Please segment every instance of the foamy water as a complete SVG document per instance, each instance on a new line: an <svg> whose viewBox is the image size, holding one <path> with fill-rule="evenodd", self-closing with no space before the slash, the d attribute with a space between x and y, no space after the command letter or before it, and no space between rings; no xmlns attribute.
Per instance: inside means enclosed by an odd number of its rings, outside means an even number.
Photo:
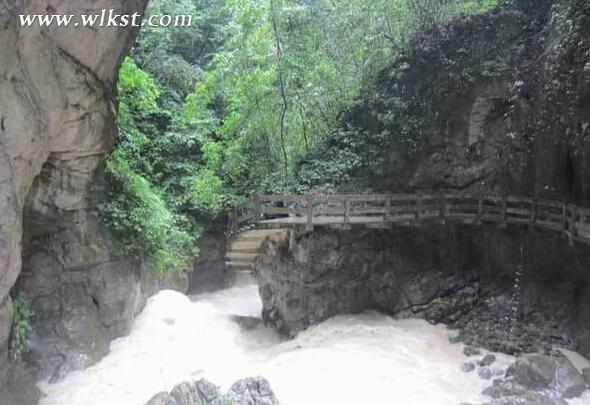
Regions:
<svg viewBox="0 0 590 405"><path fill-rule="evenodd" d="M44 395L40 405L142 405L158 392L167 391L180 382L204 377L225 388L240 378L260 375L268 379L281 402L287 405L366 404L370 405L391 404L401 399L405 405L457 405L463 402L486 402L480 393L489 383L479 378L475 372L463 373L459 366L468 359L462 354L463 345L451 345L448 340L449 332L444 326L433 326L418 320L397 320L375 313L336 317L309 329L291 341L282 341L276 333L262 325L248 331L240 327L231 316L259 316L261 308L256 286L246 285L196 297L192 301L184 295L170 291L164 291L151 298L142 314L137 318L129 336L113 341L109 355L90 369L70 374L63 382L55 384L39 383ZM575 405L590 404L590 393L583 398L570 402ZM499 355L498 366L506 366L512 359L508 356Z"/></svg>

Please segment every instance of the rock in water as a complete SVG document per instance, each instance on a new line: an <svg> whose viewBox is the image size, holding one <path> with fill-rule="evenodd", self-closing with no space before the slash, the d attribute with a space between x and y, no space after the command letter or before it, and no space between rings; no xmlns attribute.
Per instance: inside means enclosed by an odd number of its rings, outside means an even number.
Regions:
<svg viewBox="0 0 590 405"><path fill-rule="evenodd" d="M464 372L470 372L474 370L476 366L475 367L475 363L471 362L466 362L461 365L461 370Z"/></svg>
<svg viewBox="0 0 590 405"><path fill-rule="evenodd" d="M471 346L465 346L465 347L463 351L464 354L469 357L473 356L477 356L481 355L481 350L475 347Z"/></svg>
<svg viewBox="0 0 590 405"><path fill-rule="evenodd" d="M560 397L567 398L574 398L580 396L585 388L585 382L583 377L571 362L565 357L559 357L536 354L521 356L507 371L507 376L513 378L515 382L530 390L554 390Z"/></svg>
<svg viewBox="0 0 590 405"><path fill-rule="evenodd" d="M233 384L229 391L223 396L218 386L217 386L204 379L192 382L184 382L175 386L170 393L161 393L157 394L149 401L144 405L280 405L267 380L260 377L242 379Z"/></svg>
<svg viewBox="0 0 590 405"><path fill-rule="evenodd" d="M487 354L479 363L480 366L489 366L495 362L496 361L496 357L492 354Z"/></svg>
<svg viewBox="0 0 590 405"><path fill-rule="evenodd" d="M248 378L240 380L233 384L228 393L224 396L224 400L223 404L240 405L280 405L269 384L266 380L260 377Z"/></svg>
<svg viewBox="0 0 590 405"><path fill-rule="evenodd" d="M221 405L221 393L219 387L203 379L191 383L185 382L174 387L164 405Z"/></svg>
<svg viewBox="0 0 590 405"><path fill-rule="evenodd" d="M482 379L489 380L494 376L494 373L493 373L491 368L486 366L485 367L481 367L478 372L478 374Z"/></svg>

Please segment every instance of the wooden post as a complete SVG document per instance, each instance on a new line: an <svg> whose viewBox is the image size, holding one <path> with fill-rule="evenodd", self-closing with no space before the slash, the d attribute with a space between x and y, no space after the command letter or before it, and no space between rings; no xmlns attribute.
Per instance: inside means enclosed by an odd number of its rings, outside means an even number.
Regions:
<svg viewBox="0 0 590 405"><path fill-rule="evenodd" d="M306 230L309 231L313 231L313 203L314 197L310 194L306 196Z"/></svg>
<svg viewBox="0 0 590 405"><path fill-rule="evenodd" d="M238 229L238 217L239 219L238 210L238 206L236 205L234 205L232 211L232 231L234 234L237 233Z"/></svg>
<svg viewBox="0 0 590 405"><path fill-rule="evenodd" d="M536 197L531 200L530 226L530 229L533 230L537 222L537 218L538 216L537 212L538 208L538 202Z"/></svg>
<svg viewBox="0 0 590 405"><path fill-rule="evenodd" d="M565 201L562 205L562 231L566 232L568 228L567 225L568 225L567 218L567 204Z"/></svg>
<svg viewBox="0 0 590 405"><path fill-rule="evenodd" d="M577 237L578 235L578 231L576 223L577 221L578 214L576 205L571 205L572 214L570 226L570 230L573 237Z"/></svg>
<svg viewBox="0 0 590 405"><path fill-rule="evenodd" d="M391 220L391 195L387 195L385 201L385 221L388 222Z"/></svg>
<svg viewBox="0 0 590 405"><path fill-rule="evenodd" d="M349 196L345 196L345 202L344 200L345 206L344 221L345 223L349 223L350 222L351 206L351 201Z"/></svg>
<svg viewBox="0 0 590 405"><path fill-rule="evenodd" d="M418 220L420 219L422 215L423 205L423 198L422 193L418 193L417 196L417 204L416 219Z"/></svg>
<svg viewBox="0 0 590 405"><path fill-rule="evenodd" d="M252 197L255 207L254 220L254 224L258 223L261 219L261 204L260 199L258 195L254 195L253 198Z"/></svg>

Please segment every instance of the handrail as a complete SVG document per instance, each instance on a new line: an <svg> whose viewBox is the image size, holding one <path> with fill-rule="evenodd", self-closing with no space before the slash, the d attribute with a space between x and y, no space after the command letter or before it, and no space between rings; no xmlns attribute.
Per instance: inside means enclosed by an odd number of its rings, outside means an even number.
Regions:
<svg viewBox="0 0 590 405"><path fill-rule="evenodd" d="M505 228L509 224L518 224L560 232L565 235L572 241L577 240L590 244L590 209L565 202L521 196L441 191L441 192L423 192L412 194L358 194L310 195L256 195L243 204L233 207L230 217L230 228L233 234L244 226L272 221L286 225L304 225L306 229L311 231L317 224L357 224L381 222L412 222L429 220L450 221L494 222Z"/></svg>

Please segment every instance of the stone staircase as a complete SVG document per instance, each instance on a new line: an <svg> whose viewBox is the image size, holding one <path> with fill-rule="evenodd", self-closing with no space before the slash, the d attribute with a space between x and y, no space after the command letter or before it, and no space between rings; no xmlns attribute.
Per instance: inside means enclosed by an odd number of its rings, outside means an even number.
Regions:
<svg viewBox="0 0 590 405"><path fill-rule="evenodd" d="M255 262L260 253L260 249L263 243L268 237L280 232L280 229L256 229L240 232L232 237L230 243L230 248L226 255L226 264L232 271L250 272L254 270Z"/></svg>

